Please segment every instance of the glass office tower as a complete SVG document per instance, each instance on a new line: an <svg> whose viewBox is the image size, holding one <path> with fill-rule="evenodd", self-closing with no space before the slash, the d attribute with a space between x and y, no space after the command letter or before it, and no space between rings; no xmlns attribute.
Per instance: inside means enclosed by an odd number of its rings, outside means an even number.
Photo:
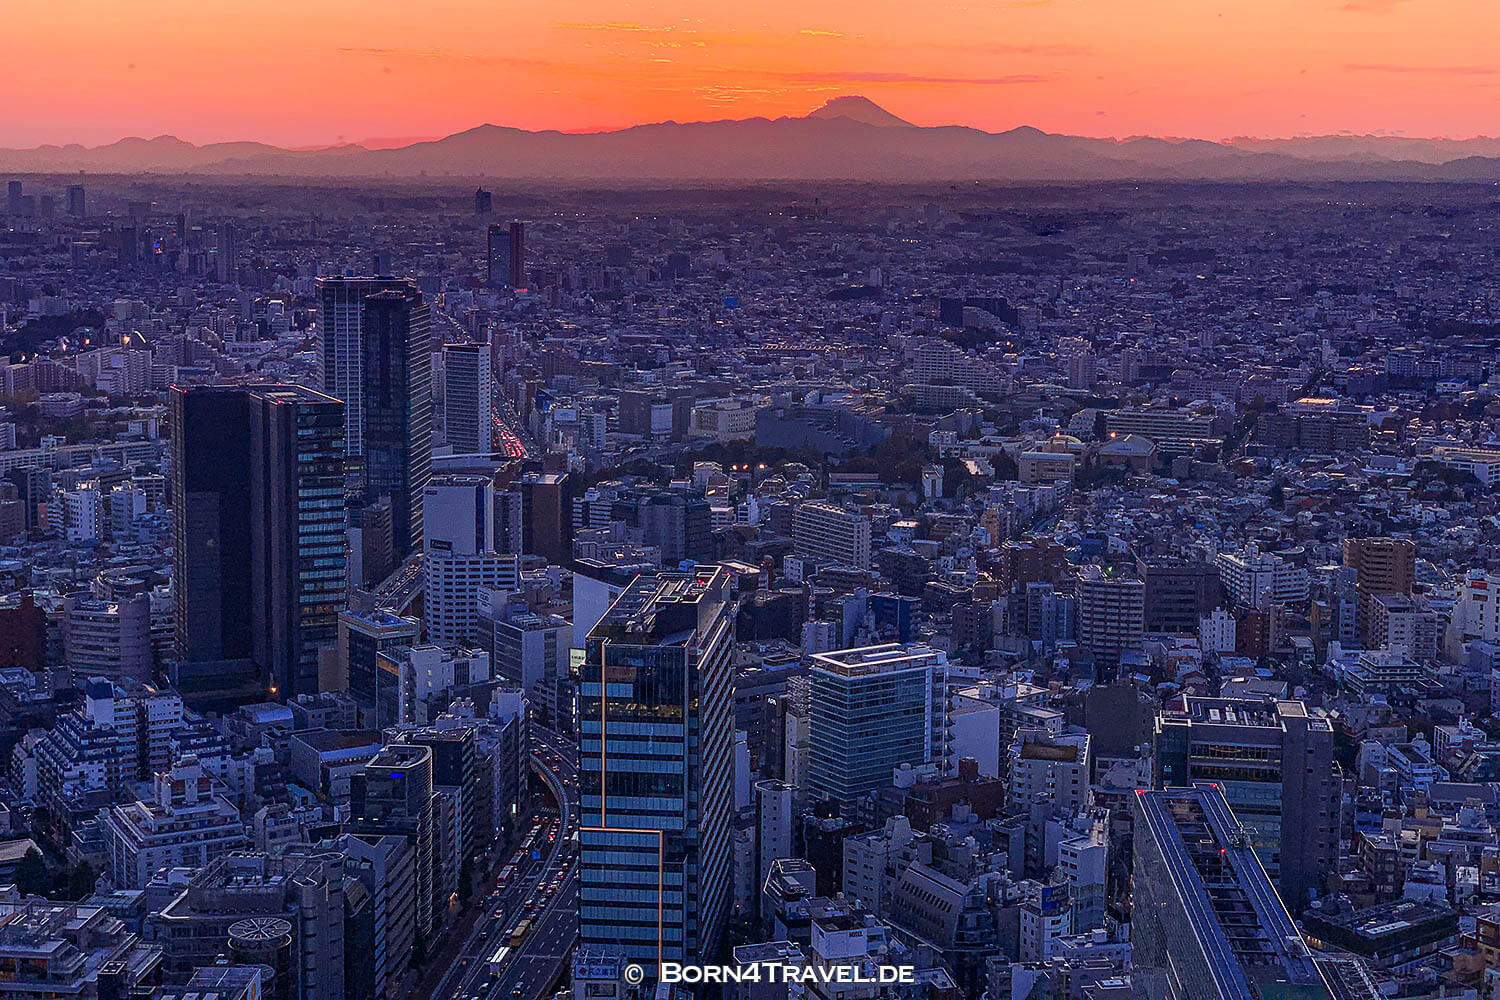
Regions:
<svg viewBox="0 0 1500 1000"><path fill-rule="evenodd" d="M583 947L606 945L623 948L630 959L654 972L660 961L696 960L716 954L729 907L731 790L733 602L729 577L713 566L636 581L625 590L587 637L585 663L580 667L581 831L580 941Z"/></svg>

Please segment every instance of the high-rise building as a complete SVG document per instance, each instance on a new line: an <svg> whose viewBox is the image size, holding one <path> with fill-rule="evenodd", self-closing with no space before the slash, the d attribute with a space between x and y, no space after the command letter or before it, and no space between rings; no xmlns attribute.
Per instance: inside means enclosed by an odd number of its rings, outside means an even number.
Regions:
<svg viewBox="0 0 1500 1000"><path fill-rule="evenodd" d="M512 221L509 226L508 234L509 242L509 284L514 288L522 288L525 284L525 230L524 223L517 221Z"/></svg>
<svg viewBox="0 0 1500 1000"><path fill-rule="evenodd" d="M482 188L477 188L474 197L474 213L477 215L487 215L492 213L493 209L493 198L492 193Z"/></svg>
<svg viewBox="0 0 1500 1000"><path fill-rule="evenodd" d="M1413 592L1416 554L1415 545L1411 540L1385 537L1346 538L1343 543L1343 563L1356 571L1358 637L1365 648L1377 648L1379 644L1374 634L1373 620L1376 615L1376 599L1383 595L1411 596Z"/></svg>
<svg viewBox="0 0 1500 1000"><path fill-rule="evenodd" d="M431 934L438 908L434 876L433 753L428 747L395 744L386 746L350 777L350 817L347 828L352 834L370 836L394 836L404 839L414 851L416 937L421 940Z"/></svg>
<svg viewBox="0 0 1500 1000"><path fill-rule="evenodd" d="M474 645L477 640L478 595L482 589L514 591L519 586L519 556L491 552L463 553L433 549L424 559L426 583L424 603L430 642L449 648Z"/></svg>
<svg viewBox="0 0 1500 1000"><path fill-rule="evenodd" d="M1092 767L1091 739L1088 733L1079 731L1055 733L1043 728L1021 727L1007 749L1009 784L1007 803L1027 815L1023 852L1026 872L1039 876L1046 871L1047 820L1074 817L1092 805L1090 778Z"/></svg>
<svg viewBox="0 0 1500 1000"><path fill-rule="evenodd" d="M17 498L21 505L24 520L23 528L28 530L38 527L40 523L38 515L40 505L52 496L53 490L51 470L44 468L17 468L5 472L5 480L15 486Z"/></svg>
<svg viewBox="0 0 1500 1000"><path fill-rule="evenodd" d="M367 502L351 504L349 520L350 560L350 576L357 579L366 587L374 588L389 577L398 565L392 500L388 495Z"/></svg>
<svg viewBox="0 0 1500 1000"><path fill-rule="evenodd" d="M1219 606L1221 590L1217 568L1205 561L1172 559L1167 557L1148 557L1137 560L1137 570L1145 586L1145 629L1149 632L1192 633L1197 631L1201 619Z"/></svg>
<svg viewBox="0 0 1500 1000"><path fill-rule="evenodd" d="M1411 540L1385 537L1348 538L1343 541L1343 564L1356 570L1358 586L1369 593L1410 595L1413 589L1415 566L1415 545Z"/></svg>
<svg viewBox="0 0 1500 1000"><path fill-rule="evenodd" d="M1111 438L1121 438L1133 434L1143 437L1155 443L1162 452L1172 454L1190 453L1213 440L1213 416L1184 410L1143 408L1125 408L1108 412L1105 417L1106 429Z"/></svg>
<svg viewBox="0 0 1500 1000"><path fill-rule="evenodd" d="M121 226L116 233L119 266L123 269L133 268L139 261L140 253L140 233L136 226Z"/></svg>
<svg viewBox="0 0 1500 1000"><path fill-rule="evenodd" d="M1300 701L1268 702L1186 696L1156 717L1154 732L1154 785L1159 788L1217 782L1290 909L1300 912L1314 890L1321 890L1338 857L1340 783L1335 769L1333 731L1327 718L1311 715Z"/></svg>
<svg viewBox="0 0 1500 1000"><path fill-rule="evenodd" d="M1435 659L1441 642L1444 625L1443 616L1419 600L1406 595L1382 593L1364 595L1363 604L1367 605L1363 648L1371 650L1404 648L1410 657L1418 662L1427 662Z"/></svg>
<svg viewBox="0 0 1500 1000"><path fill-rule="evenodd" d="M1263 553L1253 545L1240 552L1221 552L1215 560L1225 594L1230 601L1242 607L1259 608L1269 604L1275 604L1297 609L1305 607L1310 595L1310 577L1306 568L1272 553Z"/></svg>
<svg viewBox="0 0 1500 1000"><path fill-rule="evenodd" d="M333 641L345 591L343 403L301 385L175 386L172 391L175 643L177 687L188 695L233 697L270 694L283 699L318 691L318 651Z"/></svg>
<svg viewBox="0 0 1500 1000"><path fill-rule="evenodd" d="M212 780L196 757L188 754L173 766L153 775L153 793L148 800L116 804L100 812L100 818L112 882L121 889L143 889L156 871L166 867L200 868L214 858L245 846L245 828L237 808L215 790Z"/></svg>
<svg viewBox="0 0 1500 1000"><path fill-rule="evenodd" d="M377 276L372 277L331 277L319 279L317 289L319 307L318 324L321 358L321 389L330 395L346 402L344 444L347 455L357 459L364 455L364 311L366 299L384 290L416 295L413 279Z"/></svg>
<svg viewBox="0 0 1500 1000"><path fill-rule="evenodd" d="M810 750L807 774L808 790L818 796L849 804L890 784L894 771L903 765L944 764L948 730L946 654L927 645L887 644L815 654L811 663Z"/></svg>
<svg viewBox="0 0 1500 1000"><path fill-rule="evenodd" d="M226 221L220 226L214 260L216 278L220 283L231 284L238 284L238 247L237 230L233 223Z"/></svg>
<svg viewBox="0 0 1500 1000"><path fill-rule="evenodd" d="M153 938L162 951L164 974L169 983L186 983L198 969L213 966L230 938L230 928L243 919L272 916L288 919L292 933L291 960L278 994L299 1000L344 1000L346 993L346 963L356 968L368 960L364 950L373 944L361 930L371 917L367 897L355 878L345 871L349 860L340 852L312 847L293 846L278 854L244 851L218 856L193 875L183 890L151 918Z"/></svg>
<svg viewBox="0 0 1500 1000"><path fill-rule="evenodd" d="M239 387L174 387L171 392L173 563L173 596L175 604L175 657L183 673L173 680L188 695L197 686L229 687L236 683L255 689L260 686L252 666L253 646L249 609L252 598L250 515L251 445L249 430L249 391ZM205 677L202 686L187 682L188 669Z"/></svg>
<svg viewBox="0 0 1500 1000"><path fill-rule="evenodd" d="M495 536L491 481L487 477L472 475L444 475L431 478L424 492L424 550L428 553L445 551L463 554L473 554L494 550Z"/></svg>
<svg viewBox="0 0 1500 1000"><path fill-rule="evenodd" d="M428 306L414 286L375 292L365 299L362 318L363 417L364 421L363 492L367 503L390 498L394 555L398 562L422 542L422 503L431 468L432 407L430 322Z"/></svg>
<svg viewBox="0 0 1500 1000"><path fill-rule="evenodd" d="M398 989L415 956L418 909L427 909L418 905L416 868L419 859L412 838L389 832L348 832L338 842L339 849L349 857L353 869L369 895L373 914L372 941L363 961L352 967L362 975L361 990L352 991L355 996L385 998L403 995Z"/></svg>
<svg viewBox="0 0 1500 1000"><path fill-rule="evenodd" d="M710 561L714 554L714 545L711 506L703 494L683 489L658 490L641 497L638 516L645 544L658 547L663 565L672 567L685 560L701 562Z"/></svg>
<svg viewBox="0 0 1500 1000"><path fill-rule="evenodd" d="M1191 788L1138 792L1135 799L1132 926L1132 983L1147 1000L1260 1000L1272 997L1300 1000L1333 1000L1320 969L1276 893L1218 786L1201 784Z"/></svg>
<svg viewBox="0 0 1500 1000"><path fill-rule="evenodd" d="M776 860L794 857L793 829L798 813L797 805L798 791L796 787L777 779L763 779L755 782L753 788L756 801L757 827L757 858L755 886L763 886ZM850 879L845 875L845 889L878 909L878 903L871 901L869 896L853 893L850 887ZM884 871L883 867L878 877L870 880L884 886ZM845 843L846 858L849 851L848 841Z"/></svg>
<svg viewBox="0 0 1500 1000"><path fill-rule="evenodd" d="M86 217L86 196L85 189L82 185L75 184L67 186L66 199L67 211L70 216L79 217Z"/></svg>
<svg viewBox="0 0 1500 1000"><path fill-rule="evenodd" d="M486 273L486 285L490 288L502 288L507 283L510 269L509 256L509 242L505 227L498 224L491 224L487 230Z"/></svg>
<svg viewBox="0 0 1500 1000"><path fill-rule="evenodd" d="M560 615L532 613L522 604L513 606L499 594L492 594L488 607L481 607L478 613L477 646L490 651L495 678L523 690L541 722L558 729L559 685L567 679L574 636L573 624Z"/></svg>
<svg viewBox="0 0 1500 1000"><path fill-rule="evenodd" d="M521 495L521 540L523 553L541 555L554 565L566 564L572 553L572 501L569 478L566 474L528 473L519 480Z"/></svg>
<svg viewBox="0 0 1500 1000"><path fill-rule="evenodd" d="M689 574L665 574L653 580L639 579L622 594L588 636L578 695L581 732L580 944L585 948L609 945L622 948L629 959L654 971L661 961L691 961L716 954L727 917L731 887L732 739L733 598L728 574L711 565Z"/></svg>
<svg viewBox="0 0 1500 1000"><path fill-rule="evenodd" d="M1470 569L1459 579L1457 601L1451 617L1451 627L1457 640L1480 639L1487 642L1500 642L1500 577L1479 569Z"/></svg>
<svg viewBox="0 0 1500 1000"><path fill-rule="evenodd" d="M487 230L488 243L486 284L492 288L519 288L524 286L524 255L524 222L514 221L507 226L492 223Z"/></svg>
<svg viewBox="0 0 1500 1000"><path fill-rule="evenodd" d="M1077 389L1092 389L1098 381L1098 358L1092 348L1086 348L1068 356L1065 363L1068 388Z"/></svg>
<svg viewBox="0 0 1500 1000"><path fill-rule="evenodd" d="M430 642L444 647L473 646L478 642L477 625L481 590L515 591L519 582L519 556L495 552L493 489L489 480L479 476L444 476L434 478L426 489L424 499L424 607Z"/></svg>
<svg viewBox="0 0 1500 1000"><path fill-rule="evenodd" d="M152 682L154 672L154 658L151 640L150 597L144 593L111 601L75 596L64 599L63 635L64 659L75 685L81 689L88 680L101 677L113 682L126 681Z"/></svg>
<svg viewBox="0 0 1500 1000"><path fill-rule="evenodd" d="M1077 584L1078 644L1094 656L1096 668L1103 676L1117 668L1123 651L1141 649L1145 626L1145 582L1130 577L1106 575L1094 567L1086 567Z"/></svg>
<svg viewBox="0 0 1500 1000"><path fill-rule="evenodd" d="M286 699L319 691L319 650L333 644L346 592L343 403L319 392L300 386L259 387L250 397L252 467L250 505L252 595L251 610L254 659L270 677L272 695Z"/></svg>
<svg viewBox="0 0 1500 1000"><path fill-rule="evenodd" d="M862 513L846 510L828 502L810 502L799 505L792 514L792 533L795 553L826 559L838 565L858 569L869 569L871 559L871 531L869 518Z"/></svg>
<svg viewBox="0 0 1500 1000"><path fill-rule="evenodd" d="M23 182L19 180L10 180L7 184L7 214L17 216L22 215Z"/></svg>
<svg viewBox="0 0 1500 1000"><path fill-rule="evenodd" d="M339 615L337 656L341 676L324 688L335 690L347 690L369 719L374 719L378 706L384 705L392 719L397 715L395 708L399 703L399 692L390 688L393 679L379 671L378 655L397 647L415 645L419 642L421 623L418 619L398 616L386 611L377 610L366 614L347 611Z"/></svg>
<svg viewBox="0 0 1500 1000"><path fill-rule="evenodd" d="M449 717L443 726L400 726L393 733L403 744L428 748L432 754L435 818L434 847L438 897L444 899L459 891L465 877L470 875L470 865L480 866L479 846L482 840L488 843L489 835L482 836L475 822L480 813L480 800L493 795L493 788L480 784L486 768L481 765L482 752L478 728Z"/></svg>
<svg viewBox="0 0 1500 1000"><path fill-rule="evenodd" d="M447 441L455 454L488 454L493 448L493 384L492 353L490 345L475 343L451 343L442 345L444 425Z"/></svg>
<svg viewBox="0 0 1500 1000"><path fill-rule="evenodd" d="M1027 727L1018 730L1008 750L1009 791L1006 802L1019 806L1043 803L1059 815L1072 816L1091 805L1090 781L1092 766L1091 742L1089 734L1083 731L1055 733L1042 728Z"/></svg>
<svg viewBox="0 0 1500 1000"><path fill-rule="evenodd" d="M377 672L381 677L381 693L376 705L375 724L381 729L399 723L427 724L445 711L453 699L455 690L489 682L492 678L490 659L488 652L425 644L390 648L377 655Z"/></svg>

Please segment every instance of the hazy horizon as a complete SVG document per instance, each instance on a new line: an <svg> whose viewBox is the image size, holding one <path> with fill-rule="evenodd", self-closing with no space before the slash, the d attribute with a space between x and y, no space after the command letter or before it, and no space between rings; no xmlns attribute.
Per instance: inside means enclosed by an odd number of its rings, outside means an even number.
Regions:
<svg viewBox="0 0 1500 1000"><path fill-rule="evenodd" d="M565 128L544 127L528 128L501 121L478 121L454 131L401 136L339 137L325 141L283 144L263 136L251 135L209 139L172 132L122 134L95 142L74 140L40 142L28 145L7 145L0 141L0 148L21 149L76 146L98 148L135 140L175 139L198 146L232 143L261 143L294 152L316 152L356 145L371 150L389 150L441 139L488 126L531 132L554 132L566 135L598 135L663 124L696 125L750 120L806 117L829 101L851 97L870 101L886 111L891 109L866 95L851 92L829 96L825 101L801 111L775 115L752 114L695 119L659 119L612 126ZM1158 133L1115 134L1111 133L1059 132L1025 121L1003 129L988 129L966 122L908 122L918 128L960 127L995 133L1031 127L1051 134L1121 142L1145 137L1180 142L1203 141L1227 144L1238 142L1270 142L1333 138L1368 139L1407 139L1440 142L1459 142L1500 137L1500 124L1491 132L1464 134L1418 134L1393 130L1304 132L1284 135L1239 133L1216 136L1173 135Z"/></svg>

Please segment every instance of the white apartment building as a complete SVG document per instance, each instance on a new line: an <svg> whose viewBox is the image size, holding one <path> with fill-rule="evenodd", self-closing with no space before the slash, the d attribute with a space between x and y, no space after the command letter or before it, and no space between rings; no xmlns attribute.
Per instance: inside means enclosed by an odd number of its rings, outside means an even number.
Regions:
<svg viewBox="0 0 1500 1000"><path fill-rule="evenodd" d="M1241 552L1219 554L1215 560L1225 591L1235 603L1251 607L1259 607L1271 603L1300 608L1307 603L1310 593L1310 578L1306 568L1289 563L1277 556L1251 547Z"/></svg>
<svg viewBox="0 0 1500 1000"><path fill-rule="evenodd" d="M793 513L792 528L794 550L797 554L819 557L837 565L867 570L871 564L871 528L869 519L862 513L847 510L827 502L809 502L798 506Z"/></svg>

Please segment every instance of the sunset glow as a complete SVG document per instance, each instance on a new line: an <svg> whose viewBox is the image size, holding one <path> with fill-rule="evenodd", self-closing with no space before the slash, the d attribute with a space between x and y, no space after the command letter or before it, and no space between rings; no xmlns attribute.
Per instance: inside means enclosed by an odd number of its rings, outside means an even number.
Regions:
<svg viewBox="0 0 1500 1000"><path fill-rule="evenodd" d="M294 146L438 136L487 122L530 129L603 130L652 121L799 115L839 94L860 93L916 124L968 124L994 131L1021 125L1084 135L1281 136L1350 132L1462 137L1500 132L1500 7L1491 0L951 0L769 0L759 3L498 0L433 0L418 4L370 0L232 0L203 4L150 0L24 0L6 10L7 56L0 64L0 146L108 142L127 135L173 134L195 142L250 138Z"/></svg>

